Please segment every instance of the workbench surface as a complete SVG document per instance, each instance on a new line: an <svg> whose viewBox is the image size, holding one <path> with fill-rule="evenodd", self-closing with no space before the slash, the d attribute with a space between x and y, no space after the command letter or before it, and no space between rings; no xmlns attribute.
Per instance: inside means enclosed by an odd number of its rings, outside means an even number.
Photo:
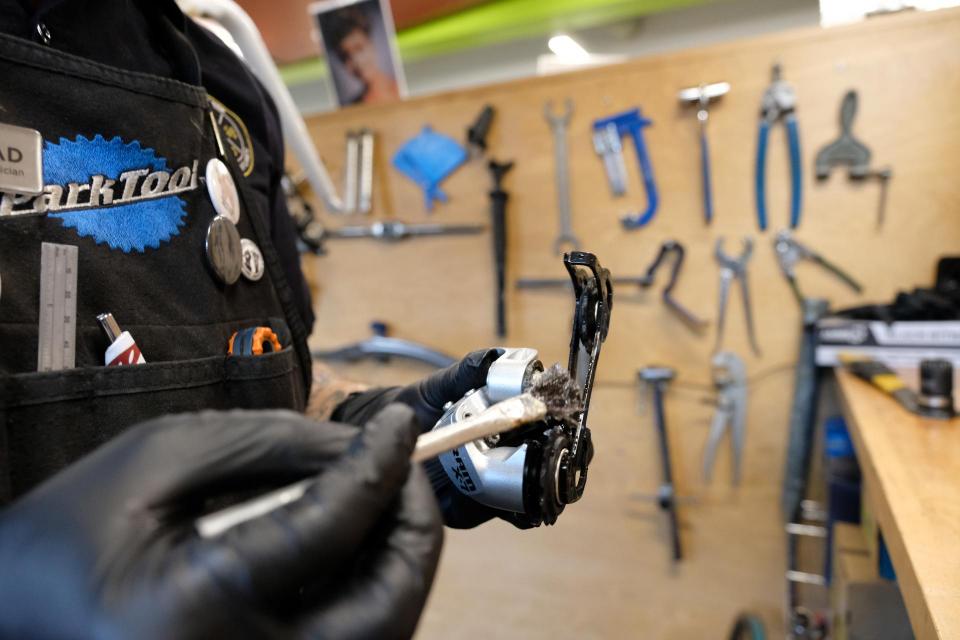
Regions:
<svg viewBox="0 0 960 640"><path fill-rule="evenodd" d="M916 637L920 640L935 638L960 638L960 419L941 421L920 418L904 410L891 398L846 372L838 370L836 374L848 424L862 471L869 504L887 544Z"/></svg>

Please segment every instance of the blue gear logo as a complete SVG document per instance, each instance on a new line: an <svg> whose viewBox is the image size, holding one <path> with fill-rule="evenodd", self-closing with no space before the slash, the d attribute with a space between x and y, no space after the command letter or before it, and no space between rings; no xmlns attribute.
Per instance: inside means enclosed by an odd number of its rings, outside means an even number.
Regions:
<svg viewBox="0 0 960 640"><path fill-rule="evenodd" d="M45 191L48 202L48 216L59 219L65 227L73 228L80 236L93 238L98 244L105 243L112 249L144 253L147 248L158 249L160 244L179 234L187 214L185 201L176 195L196 188L196 162L171 173L165 158L158 157L153 149L142 147L138 140L126 144L119 136L108 140L97 134L92 140L79 135L74 141L62 137L58 143L45 142L43 159Z"/></svg>

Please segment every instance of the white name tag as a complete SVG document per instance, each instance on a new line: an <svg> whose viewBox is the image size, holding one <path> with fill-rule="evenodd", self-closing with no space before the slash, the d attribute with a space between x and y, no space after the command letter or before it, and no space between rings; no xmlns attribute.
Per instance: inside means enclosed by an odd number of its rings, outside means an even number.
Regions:
<svg viewBox="0 0 960 640"><path fill-rule="evenodd" d="M0 123L0 191L13 193L34 195L43 192L42 154L42 137L37 130Z"/></svg>

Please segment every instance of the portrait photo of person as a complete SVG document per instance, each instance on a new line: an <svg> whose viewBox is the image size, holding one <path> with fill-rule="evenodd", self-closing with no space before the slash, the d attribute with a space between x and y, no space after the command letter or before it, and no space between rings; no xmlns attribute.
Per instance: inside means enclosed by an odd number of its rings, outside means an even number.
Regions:
<svg viewBox="0 0 960 640"><path fill-rule="evenodd" d="M328 63L332 84L340 105L385 103L398 100L405 95L402 71L395 50L395 34L389 10L380 0L335 0L314 3L310 7Z"/></svg>

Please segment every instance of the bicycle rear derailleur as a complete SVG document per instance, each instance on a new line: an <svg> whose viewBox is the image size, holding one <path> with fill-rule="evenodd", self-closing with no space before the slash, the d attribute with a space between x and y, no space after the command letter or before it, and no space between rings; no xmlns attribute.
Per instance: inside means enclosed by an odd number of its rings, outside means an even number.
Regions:
<svg viewBox="0 0 960 640"><path fill-rule="evenodd" d="M595 255L584 252L571 252L562 259L574 285L575 307L568 365L569 374L582 391L582 409L567 417L549 416L545 419L495 437L474 441L442 455L426 466L448 525L455 527L471 527L489 518L490 510L521 528L554 524L566 505L578 501L583 494L593 450L587 416L601 346L608 332L613 292L609 271L600 265ZM508 349L489 369L485 386L471 392L448 408L434 428L440 429L481 412L491 405L528 390L535 373L544 369L535 349Z"/></svg>

